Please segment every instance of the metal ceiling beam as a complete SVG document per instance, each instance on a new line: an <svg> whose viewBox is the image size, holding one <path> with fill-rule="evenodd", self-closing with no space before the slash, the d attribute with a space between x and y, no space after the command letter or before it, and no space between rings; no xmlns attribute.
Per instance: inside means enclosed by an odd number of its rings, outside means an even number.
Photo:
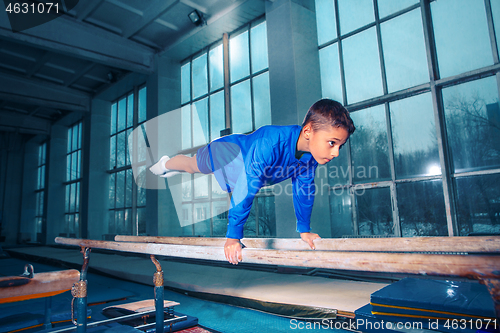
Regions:
<svg viewBox="0 0 500 333"><path fill-rule="evenodd" d="M113 67L145 74L152 74L154 70L154 50L143 45L115 34L71 18L65 15L29 30L13 33L7 19L0 20L0 37L39 47L48 50L103 64L107 66Z"/></svg>
<svg viewBox="0 0 500 333"><path fill-rule="evenodd" d="M88 16L89 16L100 6L104 3L104 0L89 0L91 1L87 1L86 5L81 12L77 13L76 20L81 21L85 20Z"/></svg>
<svg viewBox="0 0 500 333"><path fill-rule="evenodd" d="M63 84L67 87L71 86L71 85L77 81L84 75L93 69L96 65L95 63L89 63L88 65L84 66L68 81Z"/></svg>
<svg viewBox="0 0 500 333"><path fill-rule="evenodd" d="M51 122L37 117L32 117L13 112L3 110L0 114L0 126L4 128L12 128L21 132L27 133L28 132L35 132L38 134L49 134L50 130Z"/></svg>
<svg viewBox="0 0 500 333"><path fill-rule="evenodd" d="M41 58L37 60L37 62L27 71L26 75L29 77L30 77L37 73L46 63L49 59L51 55L50 52L46 51L45 52Z"/></svg>
<svg viewBox="0 0 500 333"><path fill-rule="evenodd" d="M72 111L90 111L91 95L66 87L37 80L33 78L28 79L3 73L0 73L0 99L2 100L35 105L50 108L60 109Z"/></svg>
<svg viewBox="0 0 500 333"><path fill-rule="evenodd" d="M150 2L148 9L143 13L143 15L132 21L128 24L126 29L124 29L122 36L125 38L129 38L136 34L142 30L178 3L179 3L179 0L171 0L167 1L161 0L155 0Z"/></svg>
<svg viewBox="0 0 500 333"><path fill-rule="evenodd" d="M159 57L169 55L167 56L180 60L182 60L189 56L195 52L189 45L196 43L196 40L208 40L208 44L222 38L222 32L227 31L228 22L234 19L237 19L239 14L248 10L255 13L261 12L263 15L265 12L265 1L241 0L235 0L232 4L224 9L208 18L206 25L195 27L190 31L171 41L158 53ZM258 14L255 17L261 16Z"/></svg>

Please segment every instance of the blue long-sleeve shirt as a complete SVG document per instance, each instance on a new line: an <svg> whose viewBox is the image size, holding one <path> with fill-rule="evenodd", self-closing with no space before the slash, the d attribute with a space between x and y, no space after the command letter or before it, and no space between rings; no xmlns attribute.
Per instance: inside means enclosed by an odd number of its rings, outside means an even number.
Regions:
<svg viewBox="0 0 500 333"><path fill-rule="evenodd" d="M212 169L219 184L225 189L232 192L231 207L228 216L227 238L239 239L243 238L244 224L248 218L255 195L263 186L275 184L290 178L292 182L293 203L297 220L297 232L310 232L310 220L314 199L315 190L314 181L315 171L318 165L310 153L305 153L297 160L296 155L296 146L301 130L301 126L293 125L291 126L263 126L253 133L248 135L235 134L223 137L214 141L209 145L212 153L210 161L206 158L205 163L211 163ZM199 170L203 172L203 166Z"/></svg>

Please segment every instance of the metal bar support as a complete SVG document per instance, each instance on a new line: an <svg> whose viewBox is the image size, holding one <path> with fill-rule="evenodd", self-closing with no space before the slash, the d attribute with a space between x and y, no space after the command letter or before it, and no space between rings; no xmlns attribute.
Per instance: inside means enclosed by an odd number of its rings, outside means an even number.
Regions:
<svg viewBox="0 0 500 333"><path fill-rule="evenodd" d="M163 333L164 329L164 311L163 307L164 303L164 289L163 285L164 281L163 276L163 272L160 264L153 254L151 254L150 257L155 266L157 270L154 274L153 278L154 286L155 307L156 313L156 333Z"/></svg>
<svg viewBox="0 0 500 333"><path fill-rule="evenodd" d="M83 255L83 264L82 269L80 273L80 280L73 285L71 292L73 297L71 310L72 316L72 321L75 326L76 324L77 333L86 333L87 323L87 281L86 279L89 260L90 248L81 246L81 252ZM75 322L74 318L74 303L76 303L76 307L77 317Z"/></svg>
<svg viewBox="0 0 500 333"><path fill-rule="evenodd" d="M44 327L45 329L49 329L52 328L51 318L52 308L51 310L52 304L52 297L50 296L45 298L45 313L44 318L45 316L44 323Z"/></svg>

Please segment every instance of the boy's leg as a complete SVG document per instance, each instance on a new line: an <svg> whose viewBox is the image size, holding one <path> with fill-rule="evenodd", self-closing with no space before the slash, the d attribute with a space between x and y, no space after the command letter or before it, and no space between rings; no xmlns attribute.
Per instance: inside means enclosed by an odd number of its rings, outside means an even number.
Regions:
<svg viewBox="0 0 500 333"><path fill-rule="evenodd" d="M165 164L165 168L169 170L175 170L182 171L190 173L200 173L200 169L199 171L197 164L196 153L193 157L189 157L184 155L177 155L169 159Z"/></svg>

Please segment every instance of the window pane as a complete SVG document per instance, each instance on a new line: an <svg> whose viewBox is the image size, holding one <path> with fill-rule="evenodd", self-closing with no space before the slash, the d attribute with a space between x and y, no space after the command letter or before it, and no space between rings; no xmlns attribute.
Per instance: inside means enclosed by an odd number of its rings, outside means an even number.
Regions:
<svg viewBox="0 0 500 333"><path fill-rule="evenodd" d="M70 127L68 130L67 147L67 153L71 152L72 144L72 129L74 128Z"/></svg>
<svg viewBox="0 0 500 333"><path fill-rule="evenodd" d="M192 74L193 84L193 100L203 95L208 93L207 64L207 55L206 53L193 60L192 64L193 76Z"/></svg>
<svg viewBox="0 0 500 333"><path fill-rule="evenodd" d="M195 199L204 198L208 198L208 181L209 177L207 175L201 174L195 174L194 177L194 197Z"/></svg>
<svg viewBox="0 0 500 333"><path fill-rule="evenodd" d="M228 214L227 212L229 207L226 201L212 201L213 219L213 236L218 237L223 237L226 235L227 227L228 219L227 221Z"/></svg>
<svg viewBox="0 0 500 333"><path fill-rule="evenodd" d="M43 191L38 193L39 195L39 212L38 216L42 216L43 218L44 202L44 193Z"/></svg>
<svg viewBox="0 0 500 333"><path fill-rule="evenodd" d="M429 81L428 69L420 8L383 23L381 27L382 41L386 71L387 83L389 92L393 92L421 84Z"/></svg>
<svg viewBox="0 0 500 333"><path fill-rule="evenodd" d="M497 46L497 50L500 51L500 1L496 0L498 1L490 1L491 5L491 9L493 18L495 34L496 38Z"/></svg>
<svg viewBox="0 0 500 333"><path fill-rule="evenodd" d="M251 81L247 80L236 85L231 87L231 97L232 119L232 133L245 133L249 132L253 130L252 119L251 103L250 94L250 82Z"/></svg>
<svg viewBox="0 0 500 333"><path fill-rule="evenodd" d="M210 69L210 90L211 92L218 89L223 87L224 82L223 59L223 48L222 44L209 51Z"/></svg>
<svg viewBox="0 0 500 333"><path fill-rule="evenodd" d="M108 219L109 217L108 224L108 233L111 234L115 234L115 211L109 211Z"/></svg>
<svg viewBox="0 0 500 333"><path fill-rule="evenodd" d="M352 0L338 0L340 23L341 36L343 35L368 24L375 20L372 0L356 0L354 4Z"/></svg>
<svg viewBox="0 0 500 333"><path fill-rule="evenodd" d="M110 209L114 209L115 207L115 175L114 173L110 175L110 176L108 198L109 196L109 203L108 205Z"/></svg>
<svg viewBox="0 0 500 333"><path fill-rule="evenodd" d="M123 226L125 217L124 215L124 211L122 210L118 211L115 211L115 233L118 234L122 233L123 231Z"/></svg>
<svg viewBox="0 0 500 333"><path fill-rule="evenodd" d="M319 49L319 54L321 77L322 94L323 98L330 98L342 102L343 99L342 94L342 90L340 69L340 65L338 53L338 44L336 43L320 50Z"/></svg>
<svg viewBox="0 0 500 333"><path fill-rule="evenodd" d="M389 15L397 12L417 3L419 3L419 0L378 0L379 16L381 18L383 18Z"/></svg>
<svg viewBox="0 0 500 333"><path fill-rule="evenodd" d="M37 168L37 187L35 188L40 189L42 188L42 185L41 180L42 182L41 168L39 168L41 167Z"/></svg>
<svg viewBox="0 0 500 333"><path fill-rule="evenodd" d="M401 184L397 184L398 207L401 225L402 237L425 236L448 236L442 181L440 180L434 180L432 181L414 182Z"/></svg>
<svg viewBox="0 0 500 333"><path fill-rule="evenodd" d="M204 97L204 99L197 102L193 104L193 146L202 145L208 143L208 137L209 139L208 131L209 133L208 126L208 99Z"/></svg>
<svg viewBox="0 0 500 333"><path fill-rule="evenodd" d="M130 153L131 151L129 147L129 137L130 137L133 130L133 128L131 128L127 130L125 138L125 147L126 161L126 165L130 165L131 163L131 158Z"/></svg>
<svg viewBox="0 0 500 333"><path fill-rule="evenodd" d="M111 106L111 124L110 133L112 134L116 133L117 119L117 103L113 103Z"/></svg>
<svg viewBox="0 0 500 333"><path fill-rule="evenodd" d="M131 94L127 97L127 122L126 126L127 128L133 126L134 107L134 96L135 95Z"/></svg>
<svg viewBox="0 0 500 333"><path fill-rule="evenodd" d="M117 136L115 135L110 138L110 169L111 169L115 168L116 164L116 138Z"/></svg>
<svg viewBox="0 0 500 333"><path fill-rule="evenodd" d="M436 132L431 93L424 94L390 103L391 124L393 137L394 154L396 177L400 179L403 178L423 176L437 175L441 174Z"/></svg>
<svg viewBox="0 0 500 333"><path fill-rule="evenodd" d="M193 235L193 223L192 208L192 204L183 204L182 207L182 220L181 224L182 228L182 235L185 236L189 236Z"/></svg>
<svg viewBox="0 0 500 333"><path fill-rule="evenodd" d="M118 131L121 131L125 129L126 121L126 98L122 98L118 103Z"/></svg>
<svg viewBox="0 0 500 333"><path fill-rule="evenodd" d="M137 205L140 206L145 206L146 204L146 188L145 190L146 184L146 166L139 166L141 167L138 167L137 186Z"/></svg>
<svg viewBox="0 0 500 333"><path fill-rule="evenodd" d="M216 179L214 174L211 174L212 195L212 198L215 198L226 197L228 193L223 190L221 188L219 184Z"/></svg>
<svg viewBox="0 0 500 333"><path fill-rule="evenodd" d="M191 105L187 105L183 107L182 107L181 111L182 115L181 125L182 137L182 149L192 148L191 129Z"/></svg>
<svg viewBox="0 0 500 333"><path fill-rule="evenodd" d="M79 126L77 125L76 124L73 128L72 135L73 133L72 144L72 151L79 149Z"/></svg>
<svg viewBox="0 0 500 333"><path fill-rule="evenodd" d="M181 102L182 104L186 103L190 101L190 88L191 82L190 63L187 63L181 67Z"/></svg>
<svg viewBox="0 0 500 333"><path fill-rule="evenodd" d="M375 188L377 189L358 190L355 196L357 204L358 212L357 216L358 222L358 227L359 235L381 235L383 236L394 235L392 211L391 205L390 190L389 188Z"/></svg>
<svg viewBox="0 0 500 333"><path fill-rule="evenodd" d="M138 148L138 155L137 158L138 158L137 162L146 161L146 156L148 152L148 147L145 145L140 144ZM147 123L144 123L140 125L140 130L137 131L138 138L144 138L147 131L146 127ZM135 147L136 148L137 150L137 147Z"/></svg>
<svg viewBox="0 0 500 333"><path fill-rule="evenodd" d="M121 171L121 172L116 173L116 208L123 208L124 206L124 199L125 191L124 193L125 179L125 171Z"/></svg>
<svg viewBox="0 0 500 333"><path fill-rule="evenodd" d="M500 187L497 185L500 184L500 174L494 174L492 175L487 175L468 177L461 177L456 179L457 195L457 204L459 236L465 236L475 234L479 235L486 234L500 234Z"/></svg>
<svg viewBox="0 0 500 333"><path fill-rule="evenodd" d="M137 231L139 236L142 235L146 235L146 223L145 208L138 208L137 211Z"/></svg>
<svg viewBox="0 0 500 333"><path fill-rule="evenodd" d="M336 22L336 18L334 6L334 0L316 0L315 5L317 25L318 41L318 45L321 45L337 37Z"/></svg>
<svg viewBox="0 0 500 333"><path fill-rule="evenodd" d="M40 177L41 183L41 187L39 188L45 188L45 175L46 167L44 164L41 168L41 179Z"/></svg>
<svg viewBox="0 0 500 333"><path fill-rule="evenodd" d="M267 40L267 36L266 21L256 26L251 29L251 49L252 69L252 73L255 73L268 67L268 55Z"/></svg>
<svg viewBox="0 0 500 333"><path fill-rule="evenodd" d="M349 143L346 143L340 151L339 156L335 158L330 162L326 166L328 174L329 183L331 186L340 185L344 185L349 183L349 175L351 171L348 164L348 158L347 151L349 148ZM322 169L319 169L317 172L318 175L319 170L326 172Z"/></svg>
<svg viewBox="0 0 500 333"><path fill-rule="evenodd" d="M274 196L265 196L263 197L257 197L259 211L258 222L258 236L276 236L276 226L275 211Z"/></svg>
<svg viewBox="0 0 500 333"><path fill-rule="evenodd" d="M493 65L493 61L488 30L484 1L480 0L443 0L431 2L431 9L438 60L439 69L441 78L447 77L489 65Z"/></svg>
<svg viewBox="0 0 500 333"><path fill-rule="evenodd" d="M76 178L80 178L81 176L81 150L82 149L78 150L76 154L77 154L77 167Z"/></svg>
<svg viewBox="0 0 500 333"><path fill-rule="evenodd" d="M75 216L73 215L67 215L67 230L69 234L69 235L67 236L72 237L75 232Z"/></svg>
<svg viewBox="0 0 500 333"><path fill-rule="evenodd" d="M70 186L70 197L69 208L69 212L71 213L75 212L76 196L76 183L74 183L68 186Z"/></svg>
<svg viewBox="0 0 500 333"><path fill-rule="evenodd" d="M77 152L71 154L72 159L71 166L71 176L70 180L72 180L77 179L78 167L78 157Z"/></svg>
<svg viewBox="0 0 500 333"><path fill-rule="evenodd" d="M357 183L364 183L374 181L386 180L391 178L388 155L387 131L384 105L374 107L351 113L351 117L357 129L355 133L350 139L351 143L352 165L353 181Z"/></svg>
<svg viewBox="0 0 500 333"><path fill-rule="evenodd" d="M352 219L352 202L351 197L347 188L335 188L330 191L330 202L331 222L332 238L340 238L344 236L353 235L354 233Z"/></svg>
<svg viewBox="0 0 500 333"><path fill-rule="evenodd" d="M81 149L82 147L82 138L83 134L82 127L82 123L81 121L78 125L78 144L77 149Z"/></svg>
<svg viewBox="0 0 500 333"><path fill-rule="evenodd" d="M230 58L229 56L231 82L234 82L247 76L250 74L249 61L248 31L245 32L235 37L229 39L229 48Z"/></svg>
<svg viewBox="0 0 500 333"><path fill-rule="evenodd" d="M122 234L128 235L132 235L133 230L132 223L132 211L131 209L127 209L125 210L124 229Z"/></svg>
<svg viewBox="0 0 500 333"><path fill-rule="evenodd" d="M225 118L224 95L224 90L210 96L210 134L211 132L210 141L220 137L220 131L226 128L225 123Z"/></svg>
<svg viewBox="0 0 500 333"><path fill-rule="evenodd" d="M265 73L253 78L253 98L255 118L255 128L258 128L262 126L271 124L271 112L270 97L269 76L269 72L265 72Z"/></svg>
<svg viewBox="0 0 500 333"><path fill-rule="evenodd" d="M452 153L455 172L462 172L500 167L500 112L497 83L494 76L444 89L442 94L444 103L448 140Z"/></svg>
<svg viewBox="0 0 500 333"><path fill-rule="evenodd" d="M244 225L244 233L245 237L253 237L257 236L256 225L256 207L258 206L257 201L257 197L255 197L248 218L245 224Z"/></svg>
<svg viewBox="0 0 500 333"><path fill-rule="evenodd" d="M138 119L138 123L145 121L147 116L146 112L147 102L146 97L147 99L147 88L145 87L141 89L140 88L139 92L138 109L139 107L138 113L139 111Z"/></svg>
<svg viewBox="0 0 500 333"><path fill-rule="evenodd" d="M125 202L126 207L132 207L132 203L133 185L133 174L132 169L130 169L126 171L126 193L125 191L126 197L126 204Z"/></svg>
<svg viewBox="0 0 500 333"><path fill-rule="evenodd" d="M80 201L80 182L76 182L78 183L75 183L76 187L75 192L75 211L78 212L79 212L80 205L79 207Z"/></svg>
<svg viewBox="0 0 500 333"><path fill-rule="evenodd" d="M70 185L66 185L65 188L65 213L68 213L70 209Z"/></svg>
<svg viewBox="0 0 500 333"><path fill-rule="evenodd" d="M350 104L381 95L383 94L380 66L380 61L375 26L363 32L348 38L343 43L343 54L348 105Z"/></svg>
<svg viewBox="0 0 500 333"><path fill-rule="evenodd" d="M117 148L116 146L117 154L117 168L125 166L125 153L126 155L125 148L125 132L122 132L117 135Z"/></svg>
<svg viewBox="0 0 500 333"><path fill-rule="evenodd" d="M182 173L182 197L183 201L188 201L192 200L192 183L193 185L192 179L192 175L188 173Z"/></svg>
<svg viewBox="0 0 500 333"><path fill-rule="evenodd" d="M194 204L194 235L199 236L211 236L210 227L210 202L205 202L203 203L198 203Z"/></svg>
<svg viewBox="0 0 500 333"><path fill-rule="evenodd" d="M66 180L69 181L71 180L71 163L72 159L71 158L71 154L69 155L67 155L67 159L66 176Z"/></svg>

